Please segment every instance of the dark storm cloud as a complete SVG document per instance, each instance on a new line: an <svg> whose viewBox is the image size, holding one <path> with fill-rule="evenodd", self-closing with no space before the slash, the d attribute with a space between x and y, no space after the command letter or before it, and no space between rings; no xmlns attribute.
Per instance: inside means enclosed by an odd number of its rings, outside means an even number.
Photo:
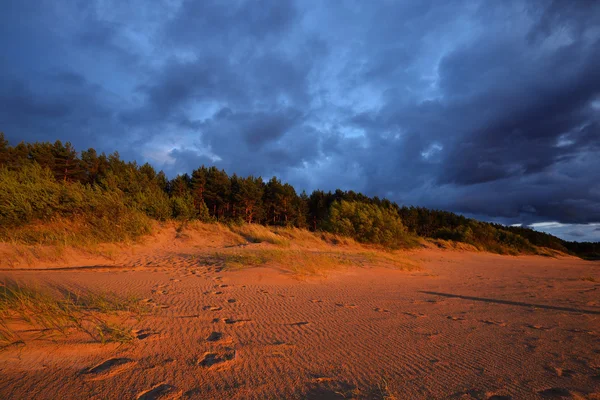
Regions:
<svg viewBox="0 0 600 400"><path fill-rule="evenodd" d="M199 2L192 0L184 0L172 19L166 26L166 38L177 47L183 44L195 46L202 45L201 40L209 40L215 44L223 44L247 40L260 40L284 32L294 20L297 15L294 3L286 0L279 1L263 0L248 2L233 2L229 3L212 0Z"/></svg>
<svg viewBox="0 0 600 400"><path fill-rule="evenodd" d="M271 176L275 174L301 188L350 189L390 198L399 202L446 209L498 222L532 224L549 221L580 225L539 225L565 237L582 239L598 237L596 225L581 225L600 221L600 31L600 3L592 0L480 2L466 1L378 2L230 1L120 2L118 1L6 2L0 40L3 73L0 79L0 128L13 143L22 140L70 140L81 149L93 146L106 151L118 150L125 158L150 161L171 175L213 163L231 173Z"/></svg>

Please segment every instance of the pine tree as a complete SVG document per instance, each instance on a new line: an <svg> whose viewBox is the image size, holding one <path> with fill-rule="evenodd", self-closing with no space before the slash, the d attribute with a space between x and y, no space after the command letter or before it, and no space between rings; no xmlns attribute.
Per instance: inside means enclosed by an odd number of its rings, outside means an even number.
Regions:
<svg viewBox="0 0 600 400"><path fill-rule="evenodd" d="M64 181L64 182L77 180L81 177L82 169L80 161L75 150L70 142L68 142L63 145L58 139L54 144L53 149L55 159L53 172L54 171L56 179Z"/></svg>

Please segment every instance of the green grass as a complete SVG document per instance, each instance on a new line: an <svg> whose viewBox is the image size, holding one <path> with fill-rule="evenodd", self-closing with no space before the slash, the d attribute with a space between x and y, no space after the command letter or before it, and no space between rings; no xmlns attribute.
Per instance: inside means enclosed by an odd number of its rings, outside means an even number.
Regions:
<svg viewBox="0 0 600 400"><path fill-rule="evenodd" d="M104 344L110 342L126 343L130 342L135 338L131 331L122 321L135 317L139 320L150 311L148 307L134 297L122 298L111 293L76 292L63 287L48 288L44 289L28 285L24 285L12 280L7 280L0 284L0 346L4 347L14 343L25 343L15 326L24 324L33 330L39 331L42 336L68 335L74 332L82 332L90 336L93 340Z"/></svg>

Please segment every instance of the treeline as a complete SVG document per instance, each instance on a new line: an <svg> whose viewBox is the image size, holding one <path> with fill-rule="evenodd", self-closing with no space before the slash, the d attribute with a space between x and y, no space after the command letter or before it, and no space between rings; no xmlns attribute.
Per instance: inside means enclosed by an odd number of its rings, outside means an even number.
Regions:
<svg viewBox="0 0 600 400"><path fill-rule="evenodd" d="M142 165L122 160L117 152L107 155L93 149L77 152L70 143L54 142L21 143L11 147L0 132L0 223L5 231L34 221L60 217L83 219L90 223L129 225L136 236L148 230L144 218L162 221L170 219L213 221L228 223L256 223L266 225L278 225L326 231L352 237L362 242L382 244L389 247L401 247L413 242L414 236L451 240L468 243L485 250L502 253L535 252L537 246L586 255L599 253L598 244L569 243L553 236L526 228L510 227L473 220L453 213L416 207L401 207L391 201L348 191L297 193L294 187L274 177L265 182L261 177L230 175L214 167L202 166L188 174L181 175L169 180L162 171L158 172L148 163Z"/></svg>

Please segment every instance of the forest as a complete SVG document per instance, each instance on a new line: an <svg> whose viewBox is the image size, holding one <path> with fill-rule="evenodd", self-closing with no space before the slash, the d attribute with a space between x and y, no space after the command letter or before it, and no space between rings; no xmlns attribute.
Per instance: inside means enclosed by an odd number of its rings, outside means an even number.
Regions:
<svg viewBox="0 0 600 400"><path fill-rule="evenodd" d="M30 243L46 243L67 242L68 236L87 235L90 241L118 241L134 239L151 231L152 221L191 220L231 224L256 224L286 226L333 233L393 249L414 246L419 237L467 243L485 251L512 254L543 254L539 248L552 249L590 259L600 259L600 243L568 242L554 236L525 227L506 226L474 220L451 212L411 206L401 206L392 201L351 191L316 191L298 193L293 186L274 177L266 181L260 177L231 175L213 166L202 166L188 173L170 179L161 171L157 172L148 162L142 165L122 160L118 152L107 155L92 148L79 152L69 143L53 142L20 143L12 147L0 132L0 240ZM50 221L55 228L48 231Z"/></svg>

